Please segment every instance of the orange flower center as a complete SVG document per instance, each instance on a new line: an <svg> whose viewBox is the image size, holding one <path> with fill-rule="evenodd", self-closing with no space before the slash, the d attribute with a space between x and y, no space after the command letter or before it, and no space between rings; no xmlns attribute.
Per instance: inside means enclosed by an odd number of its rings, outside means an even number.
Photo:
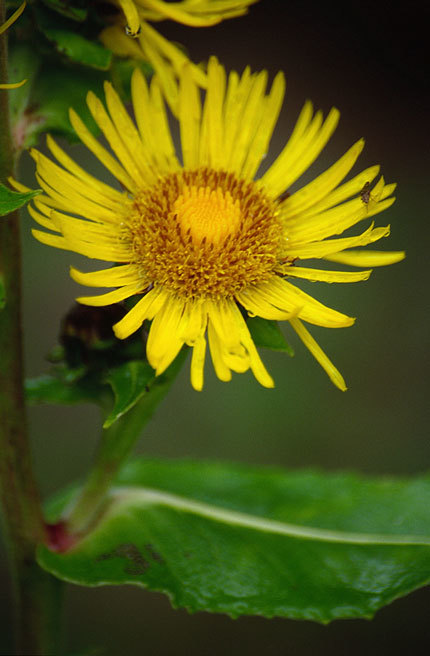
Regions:
<svg viewBox="0 0 430 656"><path fill-rule="evenodd" d="M221 188L212 189L208 187L185 186L173 205L172 210L176 216L183 236L190 234L194 243L200 246L204 239L208 242L218 245L229 236L237 233L242 219L242 216L239 199L233 200L229 191L224 192Z"/></svg>
<svg viewBox="0 0 430 656"><path fill-rule="evenodd" d="M237 178L234 174L207 168L200 168L193 171L184 170L166 175L155 185L136 194L131 215L127 218L125 239L131 242L134 254L134 262L141 270L143 279L164 287L177 295L188 298L230 298L246 287L267 280L277 272L282 255L283 231L278 215L278 205L268 198L254 182Z"/></svg>

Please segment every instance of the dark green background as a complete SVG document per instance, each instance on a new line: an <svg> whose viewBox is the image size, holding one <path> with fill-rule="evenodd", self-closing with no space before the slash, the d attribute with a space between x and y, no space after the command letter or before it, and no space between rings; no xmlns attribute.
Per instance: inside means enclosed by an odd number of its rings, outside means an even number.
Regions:
<svg viewBox="0 0 430 656"><path fill-rule="evenodd" d="M387 181L398 181L397 203L377 219L380 226L391 222L392 234L380 247L407 250L407 260L391 267L376 269L368 282L333 286L316 283L301 286L319 299L359 318L354 327L341 330L313 329L313 333L347 379L349 391L344 394L335 389L309 353L289 334L297 352L294 360L280 354L262 353L277 385L273 391L261 388L251 375L237 375L229 385L216 380L209 365L203 393L192 391L187 366L139 444L139 452L168 457L200 457L298 468L317 467L333 470L351 469L374 474L412 474L428 470L430 459L428 385L429 346L428 329L428 154L425 85L429 75L423 68L426 43L424 3L408 3L400 9L386 9L385 3L361 2L340 11L330 4L261 0L247 16L204 31L163 23L157 24L164 35L186 44L194 61L216 53L226 66L241 71L248 62L255 69L284 70L287 80L287 96L268 160L284 145L304 100L309 98L327 113L333 104L341 110L341 124L322 156L294 188L315 177L363 135L367 145L354 172L379 162ZM66 602L69 647L75 651L89 645L105 645L108 656L253 654L302 656L418 653L419 644L428 637L429 590L419 591L381 611L373 621L337 621L327 628L306 622L249 618L237 620L201 613L193 616L172 609L164 597L131 587L119 589L67 589ZM36 375L45 369L44 355L55 342L61 317L81 289L67 277L69 263L85 267L84 258L45 247L28 236L31 222L26 214L24 221L26 358L28 375ZM37 475L46 495L86 473L96 443L99 420L97 409L87 406L34 408L29 413ZM3 594L4 608L0 614L0 654L10 652L10 607ZM33 168L27 157L23 163L23 179L34 187ZM5 566L0 573L1 590L8 590ZM75 147L76 156L85 163L85 150Z"/></svg>

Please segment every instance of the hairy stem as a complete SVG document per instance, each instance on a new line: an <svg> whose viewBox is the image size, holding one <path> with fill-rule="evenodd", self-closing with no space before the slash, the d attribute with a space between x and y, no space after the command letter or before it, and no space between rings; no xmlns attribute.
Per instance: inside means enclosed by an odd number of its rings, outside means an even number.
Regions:
<svg viewBox="0 0 430 656"><path fill-rule="evenodd" d="M6 217L0 217L0 280L4 289L5 305L0 311L0 493L5 531L8 544L16 604L17 654L43 654L53 653L52 633L53 615L53 596L58 583L38 567L35 558L35 545L45 538L44 522L37 487L33 476L30 448L27 436L23 386L23 364L21 314L21 261L19 215L15 212ZM0 181L4 182L13 171L14 156L10 131L8 97L9 90L0 90ZM7 48L6 33L0 34L0 84L7 82ZM5 20L5 1L0 0L0 26Z"/></svg>

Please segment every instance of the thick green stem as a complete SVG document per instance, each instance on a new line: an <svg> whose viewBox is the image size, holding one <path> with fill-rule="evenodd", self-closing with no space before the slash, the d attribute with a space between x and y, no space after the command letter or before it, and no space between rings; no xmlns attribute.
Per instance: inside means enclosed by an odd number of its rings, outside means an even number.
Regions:
<svg viewBox="0 0 430 656"><path fill-rule="evenodd" d="M17 609L17 654L48 654L54 651L51 628L54 622L52 614L54 593L56 594L57 582L39 568L35 560L35 545L46 537L38 492L33 475L30 450L27 436L23 386L23 365L21 319L21 265L19 216L17 212L0 218L0 274L5 296L5 306L0 311L0 493L5 529L9 550ZM13 153L9 122L8 90L0 90L0 181L4 182L13 171ZM6 34L1 34L0 39L0 84L7 81L7 53ZM5 20L5 0L0 0L0 26Z"/></svg>
<svg viewBox="0 0 430 656"><path fill-rule="evenodd" d="M79 535L90 529L97 516L102 509L107 497L107 493L123 463L127 459L140 436L144 426L151 417L158 403L164 398L181 367L187 355L187 350L183 349L163 376L159 377L139 402L125 415L119 419L109 428L103 431L98 451L94 465L75 504L66 519L67 525L67 532L72 535Z"/></svg>

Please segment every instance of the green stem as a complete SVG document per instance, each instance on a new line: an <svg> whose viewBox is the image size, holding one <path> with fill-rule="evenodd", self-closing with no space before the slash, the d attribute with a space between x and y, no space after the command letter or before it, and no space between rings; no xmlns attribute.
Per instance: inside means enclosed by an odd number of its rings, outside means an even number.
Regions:
<svg viewBox="0 0 430 656"><path fill-rule="evenodd" d="M17 610L16 614L17 654L51 654L54 648L51 627L56 622L53 618L54 597L57 593L57 583L36 564L35 549L37 543L45 539L44 521L38 492L33 473L30 450L27 434L23 387L23 361L21 319L21 261L19 215L15 212L6 217L0 217L0 274L5 296L5 306L0 312L0 496L8 545ZM4 182L13 171L13 152L9 120L8 90L0 90L0 181ZM7 81L7 37L3 33L0 37L0 84ZM5 1L0 0L0 26L5 20Z"/></svg>
<svg viewBox="0 0 430 656"><path fill-rule="evenodd" d="M69 535L81 535L89 530L106 503L108 491L125 460L127 459L140 436L145 425L151 417L156 407L168 392L187 355L187 349L183 349L165 373L156 379L150 388L136 405L107 429L103 431L93 467L84 485L76 502L66 518L67 530Z"/></svg>

